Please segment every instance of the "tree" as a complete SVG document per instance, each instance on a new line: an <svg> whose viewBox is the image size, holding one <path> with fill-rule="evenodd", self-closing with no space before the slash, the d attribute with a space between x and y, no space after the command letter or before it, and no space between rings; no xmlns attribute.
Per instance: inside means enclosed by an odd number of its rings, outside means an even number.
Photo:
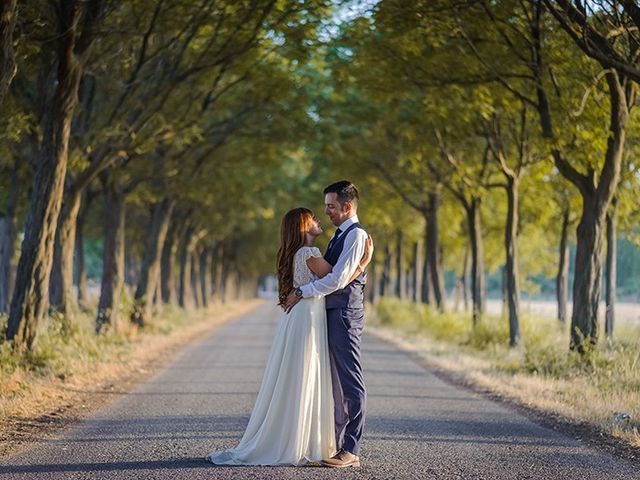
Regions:
<svg viewBox="0 0 640 480"><path fill-rule="evenodd" d="M572 318L572 347L583 350L582 344L583 338L595 344L599 336L598 313L602 267L601 260L608 214L620 180L626 135L637 93L636 83L640 77L633 77L633 72L640 64L637 53L638 40L632 32L640 26L640 10L634 2L623 2L619 12L616 7L600 10L591 9L577 2L544 0L545 5L581 50L596 61L605 69L597 78L604 76L608 90L610 115L606 150L601 170L590 169L583 175L561 158L556 160L559 169L580 191L583 198L583 211L578 230L578 239L576 255L576 279L574 283L574 306ZM615 217L614 211L609 222L609 236L614 246Z"/></svg>
<svg viewBox="0 0 640 480"><path fill-rule="evenodd" d="M486 123L485 133L493 158L497 161L500 171L504 175L505 183L496 184L505 189L507 196L507 213L504 242L505 250L505 291L508 308L510 346L514 347L520 343L520 301L518 244L520 203L520 183L527 168L536 160L532 148L528 120L528 110L526 105L522 105L519 112L511 116L507 112L506 119L508 135L504 135L501 123L501 112L496 112ZM513 145L507 145L508 141ZM516 159L510 162L510 158Z"/></svg>
<svg viewBox="0 0 640 480"><path fill-rule="evenodd" d="M373 167L385 181L381 183L381 187L401 197L405 204L416 211L424 219L425 225L423 240L424 249L420 298L425 303L433 303L440 311L444 311L445 297L438 214L442 192L442 183L433 180L427 164L438 156L433 151L426 153L424 147L424 131L429 130L427 135L431 136L432 123L429 110L422 107L429 97L428 93L416 89L402 78L388 73L395 67L385 56L380 54L388 40L385 35L371 36L372 23L364 19L356 19L332 44L327 56L338 98L331 99L334 121L341 126L339 136L345 143L349 143L350 158L357 159L364 167ZM396 266L397 283L398 289L404 282L404 275ZM400 255L396 255L396 263L404 262Z"/></svg>
<svg viewBox="0 0 640 480"><path fill-rule="evenodd" d="M582 200L582 212L577 231L576 268L573 292L573 308L570 347L582 352L584 339L593 344L598 340L598 309L602 268L601 256L607 211L619 181L623 148L632 107L635 101L635 85L624 73L599 62L606 70L599 72L583 57L576 57L580 67L569 68L565 49L559 46L567 42L560 37L544 7L545 3L557 19L560 15L559 10L553 8L552 2L537 0L525 3L508 1L476 4L470 1L466 10L458 6L448 10L453 14L471 57L477 62L479 79L495 82L537 111L542 135L547 141L556 169L579 190ZM575 94L582 79L575 72L583 72L591 78L588 93L597 88L605 81L609 104L609 127L603 138L607 139L602 161L594 161L583 148L590 142L591 149L601 141L595 136L600 129L588 121L589 130L581 131L574 129L582 120L578 117L595 118L595 110L587 110L588 95L573 96L569 103L560 94L563 90ZM481 14L490 21L491 28L482 30L475 18ZM574 121L559 128L553 120L563 114ZM599 41L613 45L618 37L601 33ZM635 58L632 52L634 42L621 42L627 52L626 58ZM587 139L586 131L592 137Z"/></svg>
<svg viewBox="0 0 640 480"><path fill-rule="evenodd" d="M13 340L16 349L33 348L38 325L46 313L51 260L57 220L59 214L68 157L68 145L72 119L77 100L78 88L84 65L98 25L102 20L106 5L106 1L98 0L79 2L72 0L59 0L55 6L56 23L58 35L56 57L56 63L52 70L56 72L57 85L50 101L49 113L44 120L43 131L44 135L36 169L20 258L17 269L15 290L12 299L6 339Z"/></svg>
<svg viewBox="0 0 640 480"><path fill-rule="evenodd" d="M0 5L0 106L17 71L17 67L13 45L13 35L16 22L17 4L17 0L5 0Z"/></svg>

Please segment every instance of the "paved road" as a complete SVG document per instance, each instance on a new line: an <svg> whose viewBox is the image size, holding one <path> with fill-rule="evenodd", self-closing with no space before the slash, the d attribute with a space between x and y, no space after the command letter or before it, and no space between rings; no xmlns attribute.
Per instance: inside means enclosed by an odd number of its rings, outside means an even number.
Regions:
<svg viewBox="0 0 640 480"><path fill-rule="evenodd" d="M279 314L275 308L263 304L258 310L220 328L185 350L176 360L147 383L119 398L76 427L63 431L52 439L44 440L29 450L0 462L0 479L251 479L389 479L412 478L457 479L640 479L632 466L554 431L537 425L507 408L468 391L449 385L424 369L403 352L371 336L365 337L365 376L369 392L368 419L360 469L336 470L317 467L216 467L201 460L209 451L233 446L240 438L252 407Z"/></svg>

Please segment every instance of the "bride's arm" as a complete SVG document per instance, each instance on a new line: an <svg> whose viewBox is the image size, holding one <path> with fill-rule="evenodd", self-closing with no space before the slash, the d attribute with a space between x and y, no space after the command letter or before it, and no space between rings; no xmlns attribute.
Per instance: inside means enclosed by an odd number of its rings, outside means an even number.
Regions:
<svg viewBox="0 0 640 480"><path fill-rule="evenodd" d="M309 257L306 262L309 268L318 278L322 278L328 274L332 271L332 266L322 257Z"/></svg>

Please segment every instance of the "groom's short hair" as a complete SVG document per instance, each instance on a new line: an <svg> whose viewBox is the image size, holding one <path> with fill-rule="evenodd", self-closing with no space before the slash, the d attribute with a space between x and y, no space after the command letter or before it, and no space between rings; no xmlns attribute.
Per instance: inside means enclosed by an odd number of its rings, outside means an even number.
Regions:
<svg viewBox="0 0 640 480"><path fill-rule="evenodd" d="M325 195L329 193L336 193L338 201L343 207L347 202L351 202L353 205L357 206L359 198L358 190L354 184L347 180L343 180L334 183L326 187L323 192Z"/></svg>

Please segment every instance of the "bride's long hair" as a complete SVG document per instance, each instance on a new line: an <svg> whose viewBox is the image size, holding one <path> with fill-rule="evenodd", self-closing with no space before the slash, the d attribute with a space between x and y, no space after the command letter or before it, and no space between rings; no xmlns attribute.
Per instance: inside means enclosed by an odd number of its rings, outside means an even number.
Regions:
<svg viewBox="0 0 640 480"><path fill-rule="evenodd" d="M295 253L305 244L305 233L309 231L312 226L314 219L313 211L303 207L299 207L291 210L285 214L281 222L280 231L280 246L277 255L277 271L278 283L279 305L284 305L287 297L293 288L293 262Z"/></svg>

